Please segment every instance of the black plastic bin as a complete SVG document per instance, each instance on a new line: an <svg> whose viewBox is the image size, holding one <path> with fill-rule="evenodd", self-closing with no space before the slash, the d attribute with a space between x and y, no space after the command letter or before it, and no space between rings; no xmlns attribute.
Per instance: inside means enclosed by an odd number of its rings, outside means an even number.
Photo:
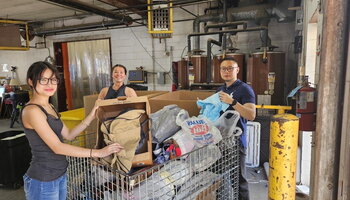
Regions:
<svg viewBox="0 0 350 200"><path fill-rule="evenodd" d="M0 133L0 184L7 186L11 186L16 189L23 185L23 176L28 168L31 160L31 150L27 139L23 131L8 131Z"/></svg>

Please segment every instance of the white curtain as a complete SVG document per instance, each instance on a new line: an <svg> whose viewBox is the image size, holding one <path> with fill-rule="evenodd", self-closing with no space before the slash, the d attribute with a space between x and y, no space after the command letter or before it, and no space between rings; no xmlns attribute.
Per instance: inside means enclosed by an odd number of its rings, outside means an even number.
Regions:
<svg viewBox="0 0 350 200"><path fill-rule="evenodd" d="M68 48L69 66L71 85L73 110L74 109L83 107L83 96L98 93L102 88L110 85L110 72L111 66L110 59L110 44L109 39L104 39L102 40L98 40L75 42L70 42L67 44Z"/></svg>

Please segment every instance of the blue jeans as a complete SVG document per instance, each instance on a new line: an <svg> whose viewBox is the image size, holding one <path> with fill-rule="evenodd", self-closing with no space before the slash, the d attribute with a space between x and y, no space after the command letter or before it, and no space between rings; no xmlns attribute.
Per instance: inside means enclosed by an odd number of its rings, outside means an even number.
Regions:
<svg viewBox="0 0 350 200"><path fill-rule="evenodd" d="M37 180L29 177L25 174L23 177L24 183L24 187L25 195L27 200L66 200L67 192L67 178L66 174L63 175L55 180L47 182Z"/></svg>

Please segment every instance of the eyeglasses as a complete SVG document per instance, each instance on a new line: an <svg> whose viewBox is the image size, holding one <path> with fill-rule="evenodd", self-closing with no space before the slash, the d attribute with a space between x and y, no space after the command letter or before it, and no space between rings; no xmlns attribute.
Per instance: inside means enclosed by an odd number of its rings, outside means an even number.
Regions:
<svg viewBox="0 0 350 200"><path fill-rule="evenodd" d="M223 72L232 72L234 68L238 68L236 67L223 67L219 69Z"/></svg>
<svg viewBox="0 0 350 200"><path fill-rule="evenodd" d="M55 78L41 78L40 80L39 78L39 83L42 85L48 85L49 83L50 81L52 85L58 85L59 83L59 79Z"/></svg>

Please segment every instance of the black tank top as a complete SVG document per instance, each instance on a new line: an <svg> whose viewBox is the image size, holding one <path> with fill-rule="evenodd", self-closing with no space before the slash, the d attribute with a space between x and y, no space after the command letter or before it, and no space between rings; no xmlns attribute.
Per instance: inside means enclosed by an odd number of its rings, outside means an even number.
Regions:
<svg viewBox="0 0 350 200"><path fill-rule="evenodd" d="M66 172L68 165L66 158L66 156L62 155L55 154L49 147L41 138L35 130L26 128L22 124L27 138L30 144L32 156L30 166L26 173L30 178L36 179L40 181L52 181L60 177ZM43 111L47 117L47 121L49 125L54 132L58 137L61 142L63 142L63 137L61 133L63 126L60 116L55 109L54 109L57 114L58 118L48 113L41 105L35 104L28 104L24 106L32 105L36 105Z"/></svg>
<svg viewBox="0 0 350 200"><path fill-rule="evenodd" d="M112 99L122 96L126 96L125 91L126 86L123 84L118 90L114 90L113 87L113 85L109 87L106 95L104 99Z"/></svg>

